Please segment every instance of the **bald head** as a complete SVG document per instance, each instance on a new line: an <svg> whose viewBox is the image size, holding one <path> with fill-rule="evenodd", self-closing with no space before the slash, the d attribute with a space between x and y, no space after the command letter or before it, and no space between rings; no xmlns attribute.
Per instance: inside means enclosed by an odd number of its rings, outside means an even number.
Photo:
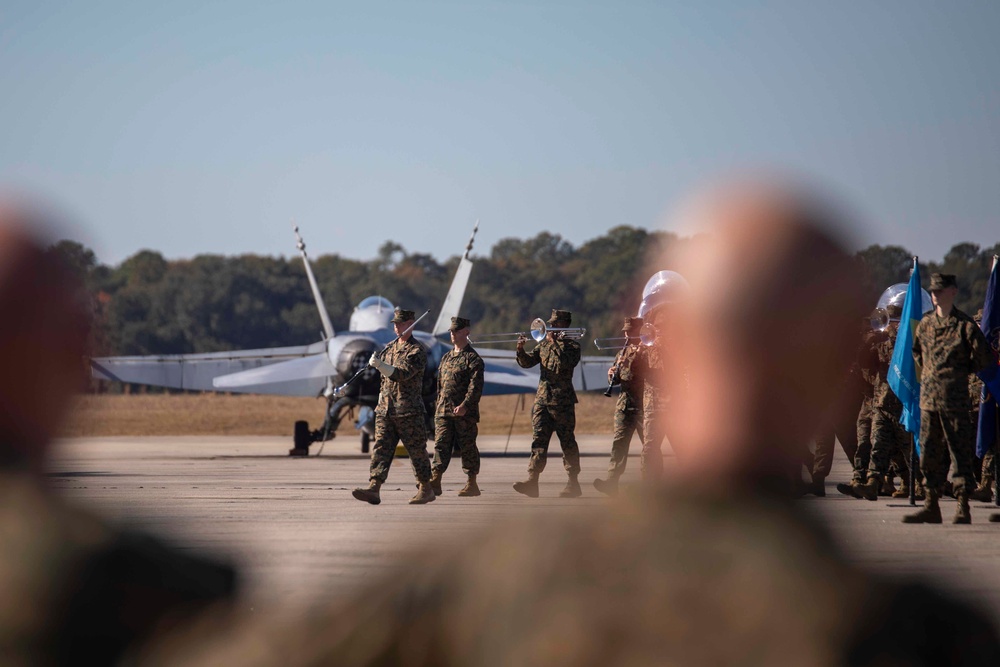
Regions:
<svg viewBox="0 0 1000 667"><path fill-rule="evenodd" d="M87 315L80 289L63 263L51 252L45 249L35 232L42 222L25 209L0 200L0 323L0 368L4 369L0 377L0 462L38 467L44 455L46 446L60 424L73 394L84 388L85 375L83 365L88 329Z"/></svg>
<svg viewBox="0 0 1000 667"><path fill-rule="evenodd" d="M799 192L768 187L740 186L711 192L686 211L707 234L689 245L675 263L691 285L691 295L678 319L677 352L687 365L689 400L678 427L683 454L679 462L685 474L733 480L786 475L799 468L802 448L816 430L823 410L834 400L854 349L857 315L861 310L860 287L848 255L829 230L837 228L838 222L829 211Z"/></svg>

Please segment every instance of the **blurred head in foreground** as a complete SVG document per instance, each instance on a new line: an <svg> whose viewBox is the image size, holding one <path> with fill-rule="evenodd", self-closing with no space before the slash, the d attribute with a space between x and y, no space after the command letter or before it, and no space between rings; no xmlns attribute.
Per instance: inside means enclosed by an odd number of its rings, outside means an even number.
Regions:
<svg viewBox="0 0 1000 667"><path fill-rule="evenodd" d="M886 646L899 664L938 664L974 633L996 647L991 628L949 602L936 599L926 606L952 620L944 646L914 656L906 639L911 628L926 628L926 615L909 624L908 608L921 608L929 593L903 596L845 562L826 534L775 491L783 488L833 396L856 340L859 291L846 253L827 230L833 216L796 192L741 184L711 191L686 212L697 215L703 235L673 264L690 283L691 293L675 320L677 372L690 388L683 426L684 456L673 462L673 482L651 493L627 494L620 505L518 516L515 522L485 522L486 530L468 535L462 548L407 554L388 574L366 574L359 593L343 607L311 610L276 622L255 617L236 636L209 637L210 644L167 656L182 664L515 665L800 665L885 664Z"/></svg>
<svg viewBox="0 0 1000 667"><path fill-rule="evenodd" d="M39 214L9 200L0 199L0 323L0 369L0 406L0 460L2 464L28 468L37 472L46 454L47 446L61 424L73 395L84 389L86 376L83 360L86 353L89 319L81 286L76 283L70 271L55 253L45 248L39 232L47 226Z"/></svg>
<svg viewBox="0 0 1000 667"><path fill-rule="evenodd" d="M688 403L678 427L685 449L677 464L679 474L693 481L750 484L791 478L798 473L803 445L815 432L824 409L834 400L838 382L855 349L857 313L861 312L861 288L849 257L834 234L841 226L833 211L803 192L760 184L740 183L710 190L681 209L685 224L693 224L704 234L685 247L675 264L691 285L690 298L681 303L675 320L677 357L687 363Z"/></svg>

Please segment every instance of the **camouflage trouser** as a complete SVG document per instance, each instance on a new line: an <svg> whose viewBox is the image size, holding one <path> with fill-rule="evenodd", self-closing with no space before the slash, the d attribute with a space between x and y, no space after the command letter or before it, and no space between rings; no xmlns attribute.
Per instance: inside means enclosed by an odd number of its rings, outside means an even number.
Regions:
<svg viewBox="0 0 1000 667"><path fill-rule="evenodd" d="M972 462L974 457L975 431L972 427L968 411L934 411L922 410L920 436L921 459L920 464L928 487L934 489L940 488L947 479L950 461L954 464L953 481L956 495L966 491L966 484L973 481Z"/></svg>
<svg viewBox="0 0 1000 667"><path fill-rule="evenodd" d="M910 450L910 435L901 424L896 416L890 412L881 408L875 408L873 412L872 431L872 439L873 443L868 471L869 476L882 477L888 474L892 470L897 474L908 478ZM921 477L918 469L916 477L919 481Z"/></svg>
<svg viewBox="0 0 1000 667"><path fill-rule="evenodd" d="M854 472L853 479L859 482L865 482L869 465L872 446L872 415L873 409L871 397L865 397L857 417L856 427L857 435L857 448L853 463Z"/></svg>
<svg viewBox="0 0 1000 667"><path fill-rule="evenodd" d="M839 441L844 452L849 460L853 463L857 454L858 440L857 413L854 409L856 403L843 410L838 410L841 414L834 415L832 420L819 435L816 439L816 446L812 466L812 475L814 480L826 478L831 471L835 448L835 438Z"/></svg>
<svg viewBox="0 0 1000 667"><path fill-rule="evenodd" d="M463 471L468 475L478 475L480 470L480 455L476 442L478 431L478 423L473 419L466 417L451 417L435 416L435 434L434 455L432 470L444 473L447 469L451 460L453 451L457 447L461 453Z"/></svg>
<svg viewBox="0 0 1000 667"><path fill-rule="evenodd" d="M644 440L643 433L643 410L624 410L616 408L614 419L614 433L608 472L609 479L621 477L625 470L631 441L633 434L637 433L641 444Z"/></svg>
<svg viewBox="0 0 1000 667"><path fill-rule="evenodd" d="M528 469L529 473L540 474L546 466L548 446L553 432L558 436L563 454L563 462L565 470L574 475L580 472L579 450L575 437L575 405L559 406L542 405L536 402L532 410L533 437Z"/></svg>
<svg viewBox="0 0 1000 667"><path fill-rule="evenodd" d="M641 461L641 477L645 480L654 480L662 477L663 461L661 446L665 437L676 454L676 445L673 435L669 412L661 411L648 411L644 413L643 426L643 443Z"/></svg>
<svg viewBox="0 0 1000 667"><path fill-rule="evenodd" d="M427 451L424 415L415 415L403 417L375 415L375 440L371 455L370 478L385 483L395 452L397 444L401 439L408 454L417 482L430 482L430 461Z"/></svg>

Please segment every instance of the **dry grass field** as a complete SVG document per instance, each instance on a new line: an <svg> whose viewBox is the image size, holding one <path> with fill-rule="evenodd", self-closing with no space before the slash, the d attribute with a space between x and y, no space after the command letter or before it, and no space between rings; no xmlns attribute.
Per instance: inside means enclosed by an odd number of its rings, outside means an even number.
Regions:
<svg viewBox="0 0 1000 667"><path fill-rule="evenodd" d="M294 421L305 418L314 429L322 422L326 402L321 399L204 393L200 394L144 394L122 395L93 394L80 397L63 431L65 437L181 435L270 435L291 437ZM533 395L518 396L495 396L482 398L480 432L484 435L505 435L513 424L513 434L530 434L530 413ZM611 434L615 399L591 392L581 393L577 411L577 434ZM354 433L353 419L345 418L337 432L348 437Z"/></svg>

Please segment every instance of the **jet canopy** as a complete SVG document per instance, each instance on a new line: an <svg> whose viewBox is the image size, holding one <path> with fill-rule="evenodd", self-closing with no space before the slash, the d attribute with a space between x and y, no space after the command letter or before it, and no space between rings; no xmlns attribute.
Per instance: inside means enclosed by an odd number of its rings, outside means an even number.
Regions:
<svg viewBox="0 0 1000 667"><path fill-rule="evenodd" d="M357 332L366 332L389 328L395 306L389 300L379 296L369 296L361 301L355 308L350 319L349 330Z"/></svg>

